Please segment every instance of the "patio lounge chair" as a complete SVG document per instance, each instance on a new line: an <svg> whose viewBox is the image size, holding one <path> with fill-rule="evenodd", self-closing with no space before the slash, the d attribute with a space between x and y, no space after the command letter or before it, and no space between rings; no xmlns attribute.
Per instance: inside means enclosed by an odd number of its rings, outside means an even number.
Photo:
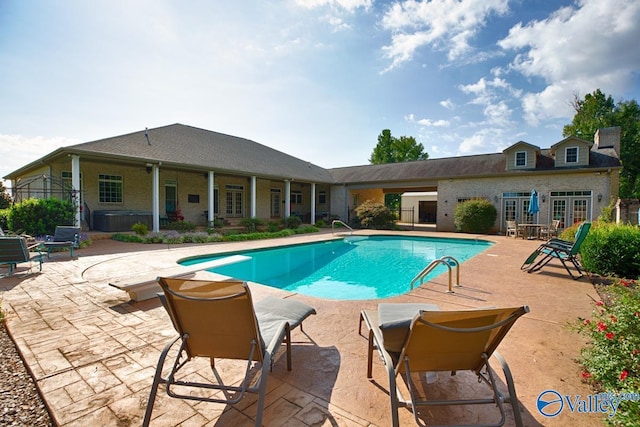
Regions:
<svg viewBox="0 0 640 427"><path fill-rule="evenodd" d="M56 226L55 233L53 236L48 235L45 242L41 242L47 253L47 258L50 258L50 252L55 249L68 248L70 251L70 255L73 259L73 249L79 247L79 236L82 229L72 226Z"/></svg>
<svg viewBox="0 0 640 427"><path fill-rule="evenodd" d="M403 304L380 304L378 312L362 311L361 318L369 328L368 345L368 362L367 377L372 379L372 356L374 348L378 351L387 371L391 404L392 426L399 426L398 406L410 407L418 424L423 424L419 418L421 409L425 406L487 404L496 405L501 416L499 421L490 425L501 426L505 423L506 415L503 405L506 401L512 405L516 425L521 426L522 421L512 376L506 362L495 350L516 320L529 311L529 307L481 309L458 311L418 310L417 304L406 304L406 310L402 308ZM488 384L492 391L491 395L477 398L439 399L434 400L422 398L418 395L415 379L420 375L442 371L450 372L453 376L456 371L473 371L478 377L478 381ZM497 387L495 373L489 363L490 356L495 356L502 368L509 396L504 396ZM405 382L409 392L409 400L403 397L398 386L398 379Z"/></svg>
<svg viewBox="0 0 640 427"><path fill-rule="evenodd" d="M17 264L24 262L31 262L36 259L39 263L39 271L42 271L42 254L39 250L39 245L36 244L29 246L25 237L21 236L0 236L0 264L8 265L9 269L8 275L12 274Z"/></svg>
<svg viewBox="0 0 640 427"><path fill-rule="evenodd" d="M143 425L148 426L150 421L158 386L163 383L169 397L227 404L234 404L240 401L246 392L259 393L255 425L261 427L268 372L272 366L274 355L282 343L286 344L287 369L291 371L291 348L290 331L315 312L311 306L291 299L267 298L253 305L247 282L233 281L214 281L172 278L157 278L165 294L158 294L169 315L179 336L167 344L160 355L145 414ZM215 366L215 358L246 361L246 369L239 385L226 385ZM188 362L197 357L209 358L213 378L208 382L202 382L206 374L188 369L180 371ZM164 363L176 341L180 343L178 351L171 352L175 360L167 376L162 377ZM255 383L251 382L257 370L252 368L253 362L261 364L260 373ZM235 375L231 381L239 379Z"/></svg>
<svg viewBox="0 0 640 427"><path fill-rule="evenodd" d="M540 270L553 260L558 259L562 264L573 280L576 280L583 276L583 270L577 257L581 246L589 231L591 226L591 222L583 222L577 229L574 242L553 238L542 244L533 252L526 259L521 267L521 269L530 273L535 272ZM567 262L571 263L580 274L577 276L573 274Z"/></svg>

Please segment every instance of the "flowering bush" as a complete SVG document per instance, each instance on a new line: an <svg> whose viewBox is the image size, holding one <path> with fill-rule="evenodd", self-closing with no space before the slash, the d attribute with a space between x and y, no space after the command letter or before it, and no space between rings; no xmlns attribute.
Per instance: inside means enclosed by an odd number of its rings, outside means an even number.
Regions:
<svg viewBox="0 0 640 427"><path fill-rule="evenodd" d="M623 393L640 393L640 291L635 280L616 279L613 284L602 288L603 301L596 301L592 319L581 319L574 327L589 339L586 347L582 349L581 362L584 368L582 376L598 393L603 392L616 394ZM640 418L640 401L636 400L621 401L615 417L606 417L607 423L616 426L637 426Z"/></svg>

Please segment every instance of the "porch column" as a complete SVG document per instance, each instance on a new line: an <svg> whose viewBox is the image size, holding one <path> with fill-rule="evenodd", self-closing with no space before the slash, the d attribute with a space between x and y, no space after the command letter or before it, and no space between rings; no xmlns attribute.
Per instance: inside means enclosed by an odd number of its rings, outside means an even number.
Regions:
<svg viewBox="0 0 640 427"><path fill-rule="evenodd" d="M315 226L316 208L316 187L315 183L311 183L311 211L310 216L311 214L310 223Z"/></svg>
<svg viewBox="0 0 640 427"><path fill-rule="evenodd" d="M251 198L250 203L251 209L251 213L250 217L254 219L257 215L256 202L257 195L256 197L257 191L257 183L256 176L251 176Z"/></svg>
<svg viewBox="0 0 640 427"><path fill-rule="evenodd" d="M152 167L152 221L153 231L157 234L160 230L160 207L159 202L160 198L159 191L159 168L157 164L153 164Z"/></svg>
<svg viewBox="0 0 640 427"><path fill-rule="evenodd" d="M214 210L215 206L214 194L214 171L208 171L208 204L207 221L207 225L210 227L215 219L215 214Z"/></svg>
<svg viewBox="0 0 640 427"><path fill-rule="evenodd" d="M71 155L72 169L72 178L73 196L75 200L75 227L81 227L82 223L81 212L83 203L80 190L80 160L78 155Z"/></svg>
<svg viewBox="0 0 640 427"><path fill-rule="evenodd" d="M285 213L284 218L288 218L290 215L290 182L289 180L285 180Z"/></svg>

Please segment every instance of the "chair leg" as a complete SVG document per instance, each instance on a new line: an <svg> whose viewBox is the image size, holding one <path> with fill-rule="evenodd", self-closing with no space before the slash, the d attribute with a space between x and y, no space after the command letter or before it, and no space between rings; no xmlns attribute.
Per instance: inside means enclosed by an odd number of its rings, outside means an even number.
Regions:
<svg viewBox="0 0 640 427"><path fill-rule="evenodd" d="M173 344L178 341L181 337L178 337L166 345L161 354L159 359L151 389L143 421L143 427L148 427L150 422L157 391L159 384L164 382L162 375L163 366L169 351Z"/></svg>
<svg viewBox="0 0 640 427"><path fill-rule="evenodd" d="M515 387L512 375L507 363L505 359L495 350L493 354L499 362L502 368L505 378L509 394L509 402L511 405L513 410L516 427L523 427L522 417L520 411L519 402L517 398Z"/></svg>

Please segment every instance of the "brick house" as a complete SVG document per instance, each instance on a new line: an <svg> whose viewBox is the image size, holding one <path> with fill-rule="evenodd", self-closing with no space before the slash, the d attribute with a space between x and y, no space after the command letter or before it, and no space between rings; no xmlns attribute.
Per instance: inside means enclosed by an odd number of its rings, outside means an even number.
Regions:
<svg viewBox="0 0 640 427"><path fill-rule="evenodd" d="M3 177L12 181L13 198L18 201L30 197L69 197L78 203L76 222L101 231L126 231L134 220L147 222L151 229L158 230L163 221L181 218L202 226L218 218L233 223L245 217L274 220L298 214L306 223L315 223L318 218L338 217L347 221L354 207L366 200L383 201L386 193L422 192L437 195L435 205L430 204L430 217L435 217L436 230L454 231L453 212L457 202L482 196L494 203L499 213L496 230L502 231L506 220L514 219L520 222L548 223L552 219L559 219L563 227L584 220L596 219L604 207L618 199L620 138L620 128L599 129L593 142L573 137L566 138L545 149L520 141L498 153L379 165L368 165L326 169L249 140L180 124L175 124L61 148ZM533 188L538 192L540 211L533 216L526 213Z"/></svg>

